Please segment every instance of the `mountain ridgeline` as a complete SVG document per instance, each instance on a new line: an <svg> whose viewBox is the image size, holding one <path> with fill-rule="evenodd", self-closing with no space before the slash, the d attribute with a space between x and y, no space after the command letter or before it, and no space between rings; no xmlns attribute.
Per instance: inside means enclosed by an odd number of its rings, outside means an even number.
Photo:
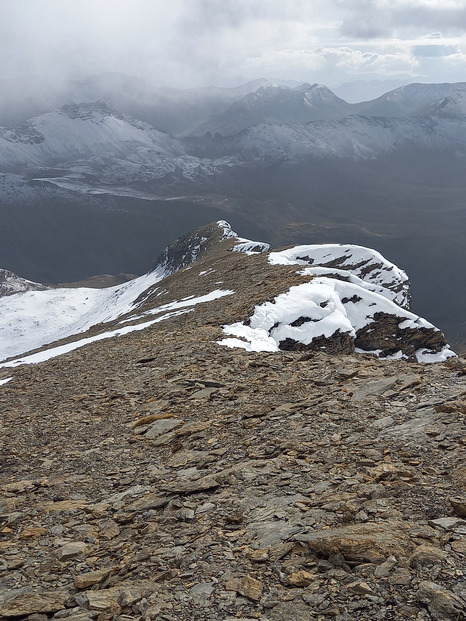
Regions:
<svg viewBox="0 0 466 621"><path fill-rule="evenodd" d="M150 267L150 257L161 252L170 240L207 221L227 219L248 237L268 239L274 246L307 243L349 243L376 248L411 273L416 311L432 318L458 347L466 340L466 293L456 284L461 281L466 254L463 237L466 230L464 161L466 157L466 84L409 84L370 101L351 105L320 84L303 84L290 89L261 79L230 90L213 87L187 90L159 89L120 74L105 74L40 93L31 83L21 91L10 84L0 102L0 266L30 280L52 283L79 281L98 274L143 273ZM19 99L29 89L29 98Z"/></svg>
<svg viewBox="0 0 466 621"><path fill-rule="evenodd" d="M23 357L0 365L6 368L45 360L86 345L101 338L110 338L146 328L180 313L194 312L199 304L214 303L217 311L224 306L235 308L238 299L241 310L225 312L225 319L216 327L227 336L217 344L249 351L324 351L335 354L371 353L382 358L429 362L445 361L454 355L441 332L430 323L412 312L410 286L406 273L376 251L361 246L332 244L295 246L284 250L271 251L269 244L239 237L226 221L222 220L189 232L167 247L161 254L152 270L142 276L109 288L47 288L17 278L14 274L6 273L4 279L4 294L0 302L0 358ZM27 352L46 347L36 355L24 356Z"/></svg>
<svg viewBox="0 0 466 621"><path fill-rule="evenodd" d="M110 288L40 288L2 272L6 293L0 300L0 361L0 399L2 415L0 463L0 621L120 621L315 620L356 621L402 619L429 621L463 621L466 599L464 574L466 514L465 420L466 359L453 354L440 331L412 311L408 275L375 250L352 244L306 244L271 251L268 244L239 237L224 219L188 232L170 245L147 274Z"/></svg>

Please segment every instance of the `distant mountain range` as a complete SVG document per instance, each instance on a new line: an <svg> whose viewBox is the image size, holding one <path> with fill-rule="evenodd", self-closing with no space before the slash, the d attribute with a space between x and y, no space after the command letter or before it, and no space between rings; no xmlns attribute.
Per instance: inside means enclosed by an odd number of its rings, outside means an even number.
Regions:
<svg viewBox="0 0 466 621"><path fill-rule="evenodd" d="M466 295L456 289L466 257L465 243L466 84L407 84L370 101L351 105L321 85L279 86L261 79L233 89L156 89L137 79L108 73L33 96L37 86L30 85L31 98L10 89L0 100L0 221L0 267L39 282L70 282L98 274L141 273L148 269L147 260L185 230L213 220L228 218L250 238L265 238L276 246L307 241L353 243L377 248L413 274L419 311L441 326L451 326L450 340L455 344L465 336Z"/></svg>
<svg viewBox="0 0 466 621"><path fill-rule="evenodd" d="M307 157L369 159L415 147L430 149L466 149L466 82L455 85L413 85L403 87L367 104L350 105L338 98L327 87L305 85L295 89L267 86L245 96L226 110L190 133L201 133L198 137L176 138L133 117L120 113L102 102L64 105L59 109L28 120L14 128L0 128L0 164L2 171L44 177L44 169L53 168L57 174L48 176L59 186L92 188L97 183L130 183L167 178L195 179L222 172L225 167L249 165L251 161L277 162L298 160ZM110 184L106 191L113 193Z"/></svg>

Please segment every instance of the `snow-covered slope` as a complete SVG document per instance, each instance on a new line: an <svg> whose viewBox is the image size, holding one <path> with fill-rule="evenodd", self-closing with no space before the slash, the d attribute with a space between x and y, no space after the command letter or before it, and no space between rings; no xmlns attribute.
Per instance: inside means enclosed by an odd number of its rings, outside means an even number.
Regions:
<svg viewBox="0 0 466 621"><path fill-rule="evenodd" d="M352 106L339 98L326 87L318 84L311 85L304 84L292 89L278 86L271 86L263 87L247 95L242 99L232 104L227 111L210 119L194 130L191 134L201 136L208 132L227 136L236 134L245 129L263 123L279 124L284 123L305 123L312 120L341 118L351 113Z"/></svg>
<svg viewBox="0 0 466 621"><path fill-rule="evenodd" d="M440 332L433 325L409 311L409 285L406 274L375 251L358 246L330 244L324 245L300 246L268 254L268 262L261 256L269 250L269 245L240 238L226 221L222 220L193 231L171 244L161 256L157 267L145 275L121 285L105 289L74 288L16 293L0 299L0 359L13 357L49 344L47 352L4 363L0 366L14 367L25 362L38 362L104 338L109 338L145 328L174 315L191 311L195 305L236 294L233 288L216 288L227 278L231 263L225 259L231 250L247 254L238 274L234 275L235 289L243 294L251 283L242 270L251 266L255 275L266 272L283 287L283 266L296 265L302 278L307 280L270 300L270 293L263 289L264 302L256 306L252 316L246 321L224 326L226 337L220 344L255 351L276 351L280 349L323 349L337 353L369 352L385 357L406 357L428 362L443 360L453 355ZM167 277L177 272L184 281L186 290L197 292L165 304L157 304L157 298L171 288ZM205 296L197 294L198 279L210 271L216 272L214 286ZM196 274L191 265L202 257L214 262L215 267ZM94 332L72 343L52 345L58 341L87 332L91 327Z"/></svg>
<svg viewBox="0 0 466 621"><path fill-rule="evenodd" d="M197 174L210 174L215 171L216 164L201 161L197 158L187 155L183 146L177 139L142 122L109 109L105 103L66 105L58 110L32 119L15 128L0 128L0 166L3 172L26 172L30 178L36 169L38 178L45 179L43 170L52 169L49 180L59 186L68 187L78 186L80 181L87 179L90 185L99 180L107 184L130 183L137 180L158 179L168 175L191 178Z"/></svg>
<svg viewBox="0 0 466 621"><path fill-rule="evenodd" d="M96 324L113 320L136 308L136 299L165 276L165 272L160 268L122 285L104 289L76 288L53 289L42 291L30 291L13 295L0 299L0 359L15 356L61 339L85 332Z"/></svg>
<svg viewBox="0 0 466 621"><path fill-rule="evenodd" d="M114 156L126 156L131 153L136 161L139 157L142 163L149 154L157 154L160 158L177 157L184 152L178 142L167 135L143 123L113 112L104 104L82 104L78 105L67 105L58 110L35 118L14 129L0 129L0 164L5 168L27 163L31 165L42 166L51 165L78 158L93 157L97 152L110 153Z"/></svg>
<svg viewBox="0 0 466 621"><path fill-rule="evenodd" d="M374 250L358 246L327 244L326 245L300 246L268 254L271 265L313 265L299 272L311 277L310 281L290 288L287 292L257 306L249 320L223 326L226 337L218 343L230 347L238 347L251 351L269 351L305 349L317 350L370 353L386 358L410 358L422 362L442 361L454 355L435 326L408 310L410 304L409 283L406 274Z"/></svg>
<svg viewBox="0 0 466 621"><path fill-rule="evenodd" d="M464 121L466 118L466 83L460 85L449 93L449 95L420 111L426 116L441 117L439 118Z"/></svg>
<svg viewBox="0 0 466 621"><path fill-rule="evenodd" d="M154 286L163 279L193 262L224 239L235 240L234 250L248 253L267 251L270 246L261 242L255 242L238 237L226 221L219 222L197 229L175 241L160 256L153 270L144 275L123 284L107 288L64 288L48 289L44 286L21 279L5 270L0 270L0 360L21 354L65 338L84 333L97 324L110 322L132 313L132 318L146 298L153 293ZM3 284L11 295L1 298ZM190 302L182 306L193 306Z"/></svg>
<svg viewBox="0 0 466 621"><path fill-rule="evenodd" d="M466 152L466 124L456 119L441 118L434 116L426 116L409 119L392 119L352 116L339 120L331 120L317 121L306 124L279 125L265 124L252 127L236 136L216 141L217 155L221 154L220 145L223 144L224 154L241 154L244 160L283 161L293 162L305 158L330 158L375 159L386 154L415 149L438 150L456 148L462 152Z"/></svg>
<svg viewBox="0 0 466 621"><path fill-rule="evenodd" d="M363 102L354 106L355 113L372 116L397 117L403 117L415 115L428 107L434 106L438 102L449 96L458 89L463 90L466 88L466 82L448 83L431 84L413 83L393 90L371 101Z"/></svg>

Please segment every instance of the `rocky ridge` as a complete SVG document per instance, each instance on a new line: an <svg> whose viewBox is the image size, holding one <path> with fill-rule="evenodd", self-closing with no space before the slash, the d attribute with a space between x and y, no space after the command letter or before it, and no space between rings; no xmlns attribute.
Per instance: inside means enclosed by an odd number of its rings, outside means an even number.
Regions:
<svg viewBox="0 0 466 621"><path fill-rule="evenodd" d="M220 228L209 227L214 243L192 263L169 275L139 301L137 313L221 287L237 292L124 336L96 342L40 364L17 366L12 379L0 387L3 432L0 438L0 619L138 620L317 619L377 619L462 620L466 603L466 470L464 465L466 397L466 360L458 358L432 365L321 351L252 352L219 346L223 324L248 319L257 305L309 280L292 265L269 265L266 254L228 252L238 243Z"/></svg>
<svg viewBox="0 0 466 621"><path fill-rule="evenodd" d="M4 269L0 269L0 297L28 291L40 291L48 289L45 285L33 282L20 277L8 270Z"/></svg>

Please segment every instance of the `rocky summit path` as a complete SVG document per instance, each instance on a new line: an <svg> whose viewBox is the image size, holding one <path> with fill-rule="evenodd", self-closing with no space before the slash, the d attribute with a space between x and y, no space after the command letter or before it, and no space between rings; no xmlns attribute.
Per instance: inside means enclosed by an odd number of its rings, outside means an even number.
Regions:
<svg viewBox="0 0 466 621"><path fill-rule="evenodd" d="M332 355L322 352L251 353L218 345L222 324L247 317L266 287L272 297L300 279L291 268L281 267L274 282L267 282L262 259L231 253L224 260L218 253L193 264L211 280L187 278L194 268L185 268L162 283L157 304L228 287L238 294L196 306L195 310L125 336L97 342L44 363L17 367L10 382L0 386L0 619L88 621L168 621L211 620L234 621L377 620L464 620L466 603L466 360L459 358L432 365L380 360L368 355Z"/></svg>

